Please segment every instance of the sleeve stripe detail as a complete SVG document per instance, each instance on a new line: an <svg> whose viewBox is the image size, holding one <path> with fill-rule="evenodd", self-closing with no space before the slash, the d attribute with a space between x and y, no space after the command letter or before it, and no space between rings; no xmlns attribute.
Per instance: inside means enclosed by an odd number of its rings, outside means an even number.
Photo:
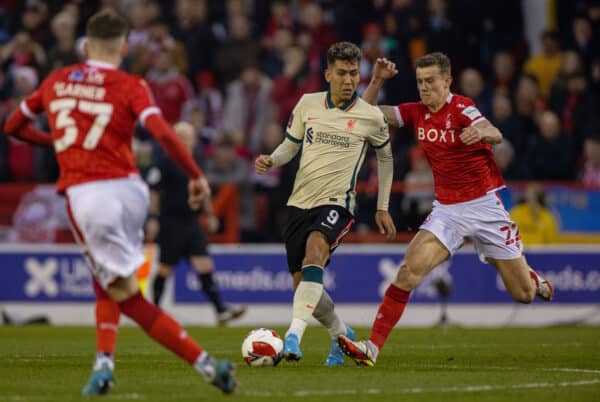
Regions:
<svg viewBox="0 0 600 402"><path fill-rule="evenodd" d="M20 104L20 108L24 115L28 117L30 119L36 119L37 116L30 110L25 101L24 99Z"/></svg>
<svg viewBox="0 0 600 402"><path fill-rule="evenodd" d="M287 132L286 131L285 137L291 141L295 143L299 144L303 142L301 139L297 139Z"/></svg>
<svg viewBox="0 0 600 402"><path fill-rule="evenodd" d="M139 119L142 125L145 125L145 121L150 115L155 114L160 114L161 112L159 108L155 106L150 106L152 107L148 107L141 112L139 116Z"/></svg>
<svg viewBox="0 0 600 402"><path fill-rule="evenodd" d="M398 125L399 127L403 127L405 125L400 112L399 107L400 106L396 106L394 107L394 111L397 121L398 121Z"/></svg>
<svg viewBox="0 0 600 402"><path fill-rule="evenodd" d="M374 149L378 149L382 148L387 145L390 141L389 137L385 142L380 145L374 146L376 145L371 145Z"/></svg>
<svg viewBox="0 0 600 402"><path fill-rule="evenodd" d="M482 121L488 120L482 115L480 115L480 116L476 118L476 119L471 122L470 126L472 126Z"/></svg>

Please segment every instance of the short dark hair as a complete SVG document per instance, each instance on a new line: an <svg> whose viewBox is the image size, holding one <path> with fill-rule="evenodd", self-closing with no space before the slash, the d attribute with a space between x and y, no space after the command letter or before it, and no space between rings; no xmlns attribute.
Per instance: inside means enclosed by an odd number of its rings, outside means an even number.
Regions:
<svg viewBox="0 0 600 402"><path fill-rule="evenodd" d="M95 13L88 21L86 27L86 34L88 38L107 40L115 39L126 35L128 31L128 23L123 17L116 12L110 9Z"/></svg>
<svg viewBox="0 0 600 402"><path fill-rule="evenodd" d="M361 58L362 56L360 48L356 45L350 42L337 42L330 46L327 52L327 65L330 66L335 64L336 60L340 60L352 63L360 63Z"/></svg>
<svg viewBox="0 0 600 402"><path fill-rule="evenodd" d="M451 65L449 57L443 53L439 52L434 52L425 55L418 59L415 65L417 69L418 68L423 68L433 66L438 66L442 74L446 74L451 75Z"/></svg>

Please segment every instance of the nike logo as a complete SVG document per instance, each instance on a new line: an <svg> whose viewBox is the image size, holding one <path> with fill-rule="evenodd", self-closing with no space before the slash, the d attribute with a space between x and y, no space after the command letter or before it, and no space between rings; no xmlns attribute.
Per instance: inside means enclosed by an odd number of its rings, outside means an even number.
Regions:
<svg viewBox="0 0 600 402"><path fill-rule="evenodd" d="M333 227L322 222L321 221L321 225L330 229L333 229Z"/></svg>
<svg viewBox="0 0 600 402"><path fill-rule="evenodd" d="M308 117L307 120L310 121L316 120L320 118L316 117Z"/></svg>

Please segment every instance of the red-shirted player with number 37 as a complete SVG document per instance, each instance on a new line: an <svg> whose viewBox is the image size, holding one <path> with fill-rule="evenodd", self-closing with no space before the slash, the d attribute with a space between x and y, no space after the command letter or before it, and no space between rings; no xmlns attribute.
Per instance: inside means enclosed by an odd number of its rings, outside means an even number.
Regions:
<svg viewBox="0 0 600 402"><path fill-rule="evenodd" d="M149 130L165 150L189 175L190 206L197 208L210 189L199 168L163 118L143 80L117 69L126 53L127 22L113 11L103 11L91 17L87 23L87 39L84 50L88 59L86 63L66 67L51 73L35 92L26 98L5 123L5 133L39 145L54 146L60 170L57 190L66 197L68 212L74 235L83 248L93 274L96 300L97 355L91 376L81 391L85 395L107 393L113 383L114 353L120 315L125 314L142 327L148 335L192 365L205 379L226 393L232 393L236 385L233 375L233 366L226 360L216 361L191 339L176 321L144 298L140 292L135 274L136 270L145 259L142 251L143 227L149 204L149 191L143 180L139 177L131 148L136 119ZM41 111L46 111L52 135L35 130L27 121Z"/></svg>
<svg viewBox="0 0 600 402"><path fill-rule="evenodd" d="M374 321L370 339L365 341L352 341L342 335L338 339L341 349L359 365L373 366L380 350L405 309L410 293L433 268L447 259L461 247L467 237L471 238L482 261L491 263L498 271L509 293L516 302L531 303L536 295L549 302L553 297L553 287L549 281L529 267L524 257L517 226L512 221L496 193L505 185L493 158L491 145L502 142L502 135L479 111L471 99L450 93L451 75L449 58L441 53L431 53L420 58L416 64L416 75L421 102L380 107L390 124L401 127L405 125L412 127L433 171L436 198L432 210L409 245L395 280L387 289ZM395 64L386 59L377 59L372 79L362 98L375 105L378 93L385 81L397 74Z"/></svg>

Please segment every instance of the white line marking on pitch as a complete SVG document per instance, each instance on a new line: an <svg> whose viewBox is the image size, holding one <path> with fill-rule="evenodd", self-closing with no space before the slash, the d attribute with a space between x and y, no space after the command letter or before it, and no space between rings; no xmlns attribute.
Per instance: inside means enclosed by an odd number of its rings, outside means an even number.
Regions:
<svg viewBox="0 0 600 402"><path fill-rule="evenodd" d="M496 346L507 347L511 346L516 347L522 347L524 344L515 344L508 343L504 344L437 344L433 345L413 344L401 344L402 348L409 349L416 349L418 350L423 349L427 350L440 349L453 349L457 348L462 349L477 349L488 348ZM557 346L562 348L569 347L577 348L582 347L586 344L579 342L567 342L569 343L559 344L560 345L555 344L545 343L536 344L536 346L550 348L556 348Z"/></svg>
<svg viewBox="0 0 600 402"><path fill-rule="evenodd" d="M471 370L484 370L507 371L523 370L523 367L497 366L480 366L474 365L470 366L450 364L440 364L436 365L430 364L402 364L401 362L400 366L414 368L428 368L462 370L468 369ZM592 369L568 368L534 368L530 370L549 371L567 372L576 373L600 374L600 370Z"/></svg>
<svg viewBox="0 0 600 402"><path fill-rule="evenodd" d="M347 395L370 394L414 394L437 393L449 393L478 392L495 391L509 389L527 389L557 387L567 387L582 386L600 384L600 379L594 379L592 380L587 380L568 382L549 383L545 382L541 383L532 383L509 385L479 385L455 387L423 388L420 387L395 390L370 389L358 390L301 390L289 392L240 392L239 394L247 396L266 397L295 397L318 396Z"/></svg>

